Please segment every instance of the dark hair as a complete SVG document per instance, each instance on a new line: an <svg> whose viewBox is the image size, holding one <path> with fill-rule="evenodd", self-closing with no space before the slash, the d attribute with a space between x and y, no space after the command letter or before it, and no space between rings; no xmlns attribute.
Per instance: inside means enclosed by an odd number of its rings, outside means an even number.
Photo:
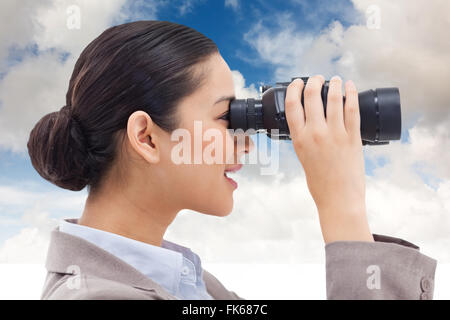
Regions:
<svg viewBox="0 0 450 320"><path fill-rule="evenodd" d="M87 185L89 193L99 187L102 177L111 167L116 157L118 144L117 133L126 128L129 115L138 110L144 110L160 128L169 132L176 128L178 120L175 114L178 103L202 85L204 74L195 72L195 65L204 61L212 54L220 52L215 43L203 34L187 26L165 21L148 20L127 23L111 27L87 45L76 62L69 84L65 106L59 111L50 113L41 118L32 130L27 145L32 165L43 178L60 187L75 191L81 190Z"/></svg>

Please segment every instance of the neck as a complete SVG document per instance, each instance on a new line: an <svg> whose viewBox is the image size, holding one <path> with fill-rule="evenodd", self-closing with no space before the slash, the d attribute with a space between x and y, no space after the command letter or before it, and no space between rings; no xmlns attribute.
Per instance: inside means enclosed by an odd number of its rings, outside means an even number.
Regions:
<svg viewBox="0 0 450 320"><path fill-rule="evenodd" d="M161 246L164 235L168 227L175 218L179 210L164 205L163 201L155 194L153 199L142 199L141 193L131 189L125 190L107 190L94 196L89 195L82 215L78 222L78 224L87 226L116 234L142 242L157 246Z"/></svg>

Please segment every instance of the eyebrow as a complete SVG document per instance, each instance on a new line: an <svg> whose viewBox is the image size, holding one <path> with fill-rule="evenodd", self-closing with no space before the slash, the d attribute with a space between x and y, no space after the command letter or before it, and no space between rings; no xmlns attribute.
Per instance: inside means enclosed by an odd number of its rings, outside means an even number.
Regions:
<svg viewBox="0 0 450 320"><path fill-rule="evenodd" d="M223 96L218 99L214 104L214 105L220 102L228 100L234 100L236 97L233 95L229 95L231 96Z"/></svg>

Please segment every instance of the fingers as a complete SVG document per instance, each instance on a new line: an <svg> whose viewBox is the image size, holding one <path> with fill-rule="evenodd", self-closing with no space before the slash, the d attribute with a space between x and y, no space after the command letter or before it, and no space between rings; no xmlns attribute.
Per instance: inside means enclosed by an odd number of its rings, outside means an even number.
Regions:
<svg viewBox="0 0 450 320"><path fill-rule="evenodd" d="M345 85L346 98L344 110L344 121L346 130L348 135L353 139L357 139L361 140L360 131L360 113L359 108L358 93L356 88L353 82L350 79Z"/></svg>
<svg viewBox="0 0 450 320"><path fill-rule="evenodd" d="M297 78L292 81L287 88L286 92L285 103L285 108L286 118L288 125L290 133L291 138L295 139L299 134L300 130L304 128L305 122L305 117L303 108L300 100L302 91L304 86L303 80Z"/></svg>
<svg viewBox="0 0 450 320"><path fill-rule="evenodd" d="M326 118L327 124L334 129L345 131L344 121L344 117L342 87L342 82L341 77L335 76L330 79L327 101Z"/></svg>
<svg viewBox="0 0 450 320"><path fill-rule="evenodd" d="M346 95L345 107L343 107L342 80L338 77L334 77L330 80L327 101L327 118L325 119L321 94L322 87L325 80L320 74L309 78L305 87L302 79L296 79L290 83L286 91L285 106L286 116L290 132L292 138L299 135L300 132L307 124L317 128L323 125L345 130L348 136L356 140L361 140L360 129L360 115L357 89L352 81L347 81L345 85L345 97ZM301 98L302 90L304 95L304 109L301 103Z"/></svg>
<svg viewBox="0 0 450 320"><path fill-rule="evenodd" d="M306 123L313 126L326 125L322 99L321 96L321 91L323 84L325 80L322 75L317 75L309 78L304 91L304 100L306 116L305 115Z"/></svg>

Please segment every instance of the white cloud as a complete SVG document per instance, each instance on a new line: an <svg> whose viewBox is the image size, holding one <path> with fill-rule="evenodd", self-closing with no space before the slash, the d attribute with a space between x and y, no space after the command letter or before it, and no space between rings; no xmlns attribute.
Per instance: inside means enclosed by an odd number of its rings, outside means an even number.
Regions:
<svg viewBox="0 0 450 320"><path fill-rule="evenodd" d="M264 20L259 21L245 34L244 39L257 50L262 60L276 66L275 76L277 81L289 79L294 76L303 75L322 74L328 78L336 73L345 79L353 79L359 90L365 90L370 88L396 86L400 88L402 103L402 112L405 120L422 113L424 124L428 126L450 121L448 106L450 95L446 82L441 79L450 79L450 66L449 61L450 43L446 32L450 27L450 21L444 14L450 10L450 3L443 1L395 1L384 0L376 2L381 14L380 29L369 29L366 24L352 25L345 29L339 21L335 21L316 36L296 27L297 16L294 12L281 14L277 18L279 29L268 29ZM354 0L355 7L364 15L367 8L374 1L362 0Z"/></svg>
<svg viewBox="0 0 450 320"><path fill-rule="evenodd" d="M41 50L52 48L63 51L68 51L77 57L84 47L108 27L115 18L120 15L121 7L125 4L126 0L116 0L110 1L106 0L96 1L77 1L60 0L53 1L51 9L45 8L40 8L36 13L36 19L39 25L39 29L34 35L33 39L39 46ZM71 6L77 6L80 11L80 29L68 29L67 22L73 14L66 11Z"/></svg>
<svg viewBox="0 0 450 320"><path fill-rule="evenodd" d="M7 205L18 205L25 202L25 203L29 203L33 201L36 201L37 197L35 193L18 189L19 188L13 188L9 186L0 186L0 206Z"/></svg>
<svg viewBox="0 0 450 320"><path fill-rule="evenodd" d="M0 83L0 96L2 107L0 110L0 146L16 152L24 151L26 148L26 143L28 139L29 133L37 121L45 114L60 109L65 103L65 92L67 89L67 84L73 69L74 59L70 58L64 63L58 62L58 54L53 52L49 52L36 56L26 57L25 61L13 68L4 78Z"/></svg>
<svg viewBox="0 0 450 320"><path fill-rule="evenodd" d="M0 33L0 61L4 61L8 50L12 45L23 49L26 45L37 44L40 50L45 50L51 48L61 51L66 51L77 56L85 46L114 21L123 21L127 17L124 13L128 13L129 4L124 6L126 0L101 0L97 1L79 0L49 0L39 1L27 0L23 1L5 0L0 3L0 19L2 27ZM81 29L68 29L67 22L73 14L66 10L71 6L76 6L80 9ZM146 8L152 10L150 4L156 1L150 1L146 3ZM143 5L143 1L139 1L133 5L139 4Z"/></svg>
<svg viewBox="0 0 450 320"><path fill-rule="evenodd" d="M102 0L98 1L76 0L64 0L30 1L20 2L9 0L0 2L0 62L0 71L8 72L0 82L0 148L7 149L17 152L25 151L29 133L33 126L44 114L59 110L65 103L65 97L69 80L75 63L84 47L112 24L118 24L130 17L139 17L132 9L141 6L145 6L148 20L154 18L157 6L161 2L155 1L125 3L125 0ZM80 29L71 29L67 28L67 22L73 13L67 12L67 8L74 5L80 9ZM21 60L9 65L5 63L8 51L13 46L22 54ZM29 51L22 51L29 45L36 45L39 52L37 56ZM61 62L61 54L70 54L65 62Z"/></svg>
<svg viewBox="0 0 450 320"><path fill-rule="evenodd" d="M13 46L18 47L23 47L30 42L37 27L37 22L34 14L38 8L49 8L52 1L41 1L25 0L20 2L12 0L5 0L0 3L0 22L2 26L0 29L0 70L3 70L6 66L4 64L8 55L8 49Z"/></svg>
<svg viewBox="0 0 450 320"><path fill-rule="evenodd" d="M309 48L314 38L310 35L295 36L295 24L290 22L291 14L285 14L276 14L276 21L279 21L280 25L280 30L269 30L264 27L264 21L258 21L249 32L244 34L244 40L248 41L258 52L263 62L268 62L275 65L280 65L279 69L283 66L288 66L292 67L292 65L300 53L304 52L308 48Z"/></svg>
<svg viewBox="0 0 450 320"><path fill-rule="evenodd" d="M49 232L42 232L36 227L21 229L20 233L5 241L0 250L0 261L3 263L7 262L20 263L44 263L49 242Z"/></svg>
<svg viewBox="0 0 450 320"><path fill-rule="evenodd" d="M45 260L47 250L49 242L50 232L57 224L56 220L49 217L47 212L31 209L23 214L20 220L28 226L23 228L19 233L8 239L0 246L0 263L43 263Z"/></svg>
<svg viewBox="0 0 450 320"><path fill-rule="evenodd" d="M225 7L229 7L236 11L237 9L238 11L239 5L239 0L225 0Z"/></svg>
<svg viewBox="0 0 450 320"><path fill-rule="evenodd" d="M242 74L237 70L232 70L233 82L234 80L235 94L237 99L253 98L256 99L260 97L260 96L258 89L254 87L256 85L252 84L248 87L245 86L245 80Z"/></svg>
<svg viewBox="0 0 450 320"><path fill-rule="evenodd" d="M73 192L55 187L48 191L28 189L24 188L24 184L20 182L13 186L0 185L0 209L3 209L7 207L15 207L19 206L24 208L22 213L26 213L27 210L47 211L63 211L78 210L82 207L87 196L86 189L79 192ZM4 213L5 209L1 211Z"/></svg>
<svg viewBox="0 0 450 320"><path fill-rule="evenodd" d="M50 191L26 190L19 186L0 186L1 212L4 217L2 217L2 229L5 230L10 226L24 226L19 233L5 240L0 246L0 263L43 263L47 249L51 230L57 225L58 219L53 217L69 217L81 215L87 195L86 192L75 193L61 190ZM16 208L15 212L8 212L8 208Z"/></svg>
<svg viewBox="0 0 450 320"><path fill-rule="evenodd" d="M181 0L181 4L178 8L179 14L182 16L191 12L196 4L203 2L205 0Z"/></svg>

